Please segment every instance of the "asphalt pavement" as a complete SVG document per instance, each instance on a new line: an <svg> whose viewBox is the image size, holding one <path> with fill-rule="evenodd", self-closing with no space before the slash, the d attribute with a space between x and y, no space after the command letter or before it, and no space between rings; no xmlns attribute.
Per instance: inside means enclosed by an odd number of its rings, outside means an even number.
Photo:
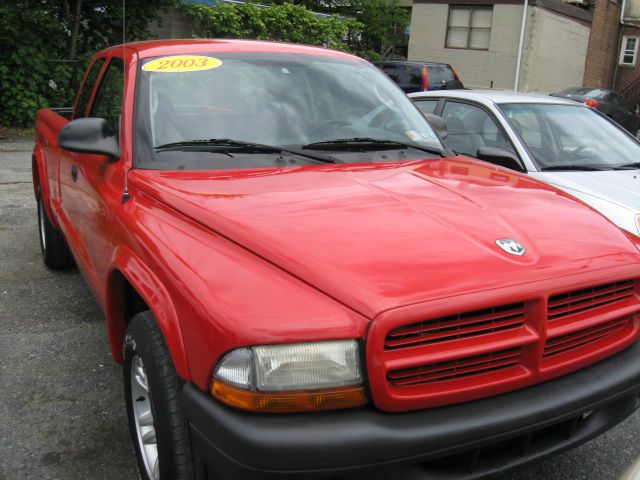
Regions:
<svg viewBox="0 0 640 480"><path fill-rule="evenodd" d="M0 139L0 480L53 479L129 480L138 478L126 421L120 367L111 360L103 316L82 279L76 271L52 272L46 269L41 260L37 232L36 209L31 182L31 162L32 138ZM616 480L640 453L640 413L636 413L613 430L574 450L504 477L499 480Z"/></svg>

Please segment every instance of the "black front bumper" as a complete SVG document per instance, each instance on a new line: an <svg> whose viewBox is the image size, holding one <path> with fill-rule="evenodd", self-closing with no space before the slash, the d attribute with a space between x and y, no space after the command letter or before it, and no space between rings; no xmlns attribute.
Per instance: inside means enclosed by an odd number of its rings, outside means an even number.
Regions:
<svg viewBox="0 0 640 480"><path fill-rule="evenodd" d="M602 433L628 417L640 404L640 341L627 350L578 372L522 390L463 404L405 413L385 413L370 407L342 411L278 415L253 414L232 409L217 402L191 384L184 386L185 407L196 446L217 479L307 479L346 476L353 478L409 478L434 480L483 478L574 447Z"/></svg>

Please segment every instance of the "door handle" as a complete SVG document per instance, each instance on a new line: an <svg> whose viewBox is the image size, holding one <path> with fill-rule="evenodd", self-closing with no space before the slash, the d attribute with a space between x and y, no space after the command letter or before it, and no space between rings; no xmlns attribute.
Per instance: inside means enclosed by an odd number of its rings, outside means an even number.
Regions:
<svg viewBox="0 0 640 480"><path fill-rule="evenodd" d="M72 165L71 170L71 176L73 181L75 182L77 181L78 171L77 167L76 165Z"/></svg>

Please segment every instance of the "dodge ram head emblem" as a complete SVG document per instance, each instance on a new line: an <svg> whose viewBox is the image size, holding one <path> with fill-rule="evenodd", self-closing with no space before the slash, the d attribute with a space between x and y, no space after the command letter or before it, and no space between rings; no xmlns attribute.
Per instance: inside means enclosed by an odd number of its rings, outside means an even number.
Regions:
<svg viewBox="0 0 640 480"><path fill-rule="evenodd" d="M521 256L525 254L525 247L518 242L512 239L499 239L495 241L497 245L509 254Z"/></svg>

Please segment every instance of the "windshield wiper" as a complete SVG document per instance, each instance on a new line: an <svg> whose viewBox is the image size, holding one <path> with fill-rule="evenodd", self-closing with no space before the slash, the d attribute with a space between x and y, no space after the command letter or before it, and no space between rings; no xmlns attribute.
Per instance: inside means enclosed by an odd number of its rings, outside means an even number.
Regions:
<svg viewBox="0 0 640 480"><path fill-rule="evenodd" d="M618 165L613 168L617 169L640 169L640 162L635 162L627 164L619 165Z"/></svg>
<svg viewBox="0 0 640 480"><path fill-rule="evenodd" d="M330 149L341 149L345 147L361 148L369 146L380 148L387 148L402 147L415 149L438 155L442 157L446 157L444 150L436 147L431 147L385 139L379 139L364 137L349 138L338 139L316 142L302 146L303 149L315 149L319 150Z"/></svg>
<svg viewBox="0 0 640 480"><path fill-rule="evenodd" d="M541 167L540 171L569 171L573 170L588 171L602 171L607 169L588 165L576 164L569 164L567 165L557 165Z"/></svg>
<svg viewBox="0 0 640 480"><path fill-rule="evenodd" d="M221 139L193 140L173 142L154 147L156 151L176 149L183 147L201 147L214 146L239 148L253 152L261 152L280 153L285 152L304 157L324 163L342 163L341 161L329 156L318 154L311 154L297 150L276 146L230 139L222 138Z"/></svg>

